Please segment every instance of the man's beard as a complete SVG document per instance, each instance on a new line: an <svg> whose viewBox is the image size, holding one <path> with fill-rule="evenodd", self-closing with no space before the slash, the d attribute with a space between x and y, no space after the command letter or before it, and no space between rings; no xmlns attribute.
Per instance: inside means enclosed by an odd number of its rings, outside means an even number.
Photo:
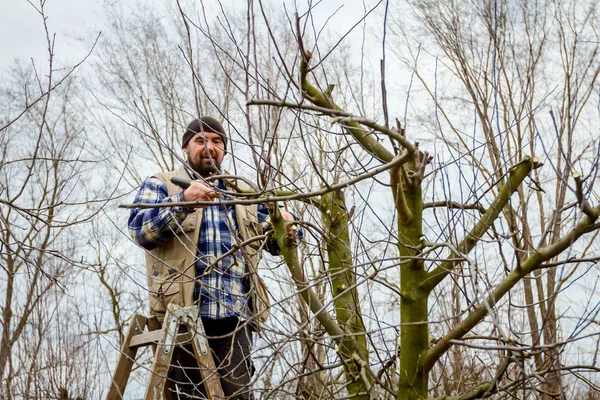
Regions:
<svg viewBox="0 0 600 400"><path fill-rule="evenodd" d="M197 161L188 156L188 162L192 169L198 173L202 176L206 177L216 173L220 173L221 166L217 159L213 157L209 159L207 158L199 158Z"/></svg>

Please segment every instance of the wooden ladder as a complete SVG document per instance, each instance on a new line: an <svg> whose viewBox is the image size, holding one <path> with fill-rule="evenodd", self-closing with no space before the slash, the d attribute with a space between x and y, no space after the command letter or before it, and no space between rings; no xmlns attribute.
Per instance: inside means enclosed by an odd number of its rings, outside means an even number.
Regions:
<svg viewBox="0 0 600 400"><path fill-rule="evenodd" d="M147 385L144 400L150 400L173 399L173 383L167 379L174 348L178 345L187 344L191 342L208 399L223 400L224 396L219 377L198 311L197 306L182 307L169 303L162 327L156 317L148 318L139 314L133 314L128 332L121 347L121 351L106 400L122 400L138 349L145 346L151 345L154 353L154 359L151 370L151 375ZM179 329L184 324L187 328L187 333L179 333Z"/></svg>

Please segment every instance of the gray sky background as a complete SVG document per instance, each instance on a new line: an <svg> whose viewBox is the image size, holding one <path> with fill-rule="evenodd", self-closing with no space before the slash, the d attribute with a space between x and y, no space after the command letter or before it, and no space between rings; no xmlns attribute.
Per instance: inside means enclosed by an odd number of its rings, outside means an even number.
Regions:
<svg viewBox="0 0 600 400"><path fill-rule="evenodd" d="M68 66L80 60L89 50L94 38L100 30L104 29L104 0L47 0L45 7L50 35L56 34L55 43L56 62L61 66ZM38 69L43 73L47 72L48 53L42 18L32 5L25 0L0 0L0 73L4 76L17 59L28 64L33 56ZM331 27L339 37L358 21L364 12L363 0L325 0L318 7L314 15L317 20L317 25L321 25L341 6ZM391 116L402 118L406 93L405 87L409 81L409 75L399 75L400 69L394 69L392 56L388 60L388 88ZM366 62L377 68L381 54L381 43L371 42L367 49L368 53ZM569 306L575 308L579 306L580 299L587 300L587 293L579 288L579 283L570 288L571 304L564 304L563 310ZM162 3L174 3L176 0L107 0L131 4L139 3L147 7L156 7ZM361 28L359 27L350 39L354 46L360 46ZM374 13L369 20L370 31L381 29L377 24L378 17ZM245 4L245 0L224 0L225 5ZM274 6L282 7L284 0L273 0ZM291 13L293 9L293 0L285 0ZM305 7L307 0L298 0L299 7ZM375 4L378 0L365 0L367 6ZM33 4L39 7L39 0L32 0ZM393 84L401 90L391 90ZM417 127L413 132L420 132ZM596 278L590 275L590 280Z"/></svg>
<svg viewBox="0 0 600 400"><path fill-rule="evenodd" d="M42 17L27 0L0 0L0 49L0 68L4 71L18 59L29 63L33 56L37 66L45 64L48 58L48 53ZM84 48L76 42L81 35L91 36L93 31L101 28L103 18L103 1L61 0L48 0L45 5L45 11L48 17L47 22L50 35L56 34L55 43L55 53L59 64L72 60L84 54ZM33 4L39 7L39 1L33 0Z"/></svg>
<svg viewBox="0 0 600 400"><path fill-rule="evenodd" d="M77 61L86 54L99 31L103 30L105 1L101 0L46 0L45 9L50 35L56 34L55 43L56 60L61 66ZM33 57L38 67L47 62L48 52L42 18L33 6L39 7L39 0L31 0L32 5L26 0L0 0L0 70L4 71L18 60L30 62ZM364 13L364 7L371 7L379 1L372 0L326 0L318 4L313 15L318 25L322 24L335 12L336 18L327 26L341 35L353 26ZM120 0L117 4L127 3L131 4L140 3L147 7L158 7L162 2L151 0L142 2L133 0ZM283 7L283 3L287 3L287 10L293 13L294 1L280 0L271 2L273 7ZM235 4L241 0L226 0L222 2L227 7ZM306 8L307 1L298 1L297 3L301 10ZM372 62L377 62L381 54L374 55ZM360 35L362 30L356 29L354 34ZM372 13L370 23L376 17Z"/></svg>

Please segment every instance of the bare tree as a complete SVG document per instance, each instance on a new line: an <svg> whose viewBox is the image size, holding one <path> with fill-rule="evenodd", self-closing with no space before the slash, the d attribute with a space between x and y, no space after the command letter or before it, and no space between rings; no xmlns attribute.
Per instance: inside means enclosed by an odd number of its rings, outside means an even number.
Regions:
<svg viewBox="0 0 600 400"><path fill-rule="evenodd" d="M433 101L435 132L455 162L437 167L431 176L426 171L431 158L408 140L401 125L395 128L343 110L335 102L331 86L313 84L315 66L324 62L314 59L317 47L310 50L304 43L304 18L295 20L300 52L299 77L287 76L302 91L300 101L254 101L260 104L329 115L367 152L383 164L372 173L388 170L396 212L396 229L392 232L399 256L400 272L400 333L398 398L422 398L428 395L430 374L455 344L477 348L498 347L505 354L497 358L488 380L474 375L475 382L461 383L464 355L455 352L453 377L447 393L472 398L481 397L501 391L567 397L560 370L573 361L560 355L566 344L578 339L572 336L560 340L555 307L560 289L577 276L577 270L598 259L593 254L599 209L587 201L597 170L597 144L586 139L578 147L573 138L577 123L585 114L587 99L597 88L596 42L592 23L597 17L595 7L572 11L560 5L543 4L543 11L552 15L559 34L556 48L564 61L564 86L557 98L559 114L551 112L550 129L558 148L543 147L550 136L540 133L542 123L537 112L541 102L552 104L547 85L542 98L535 95L537 67L549 29L544 13L531 13L528 2L510 9L492 2L467 5L415 2L415 14L448 58L439 61L458 81L447 90L458 94L447 101L417 68L414 72ZM340 347L340 359L346 370L349 395L370 391L372 381L382 373L370 373L368 359L361 358L360 342L346 339L353 331L343 325L343 313L337 308L333 322L310 293L309 283L302 273L303 263L286 244L282 225L275 230L294 278L307 303ZM453 280L461 296L455 295L448 329L431 338L429 314L439 315L429 304L430 295L443 296L447 280ZM524 282L526 311L532 334L513 329L508 322L517 311L503 300L504 295L517 292L519 282ZM466 185L465 201L454 201L455 187L451 182L440 201L428 201L421 188L428 178L443 185L458 179ZM472 108L477 126L472 139L481 142L480 148L465 140L462 126L457 123L463 112L449 112L455 98ZM590 297L589 307L578 316L580 333L599 309ZM541 193L548 182L556 182L555 203L549 206ZM427 211L447 206L446 221L428 218ZM539 297L534 303L528 274L533 275ZM406 38L412 25L396 19ZM537 374L530 375L524 365L532 358ZM488 325L493 333L486 338L477 327ZM555 267L567 263L560 281ZM592 40L579 42L585 31L592 35ZM523 181L531 174L533 185L523 187ZM384 146L377 136L387 137L391 146ZM584 171L573 175L575 162ZM332 192L336 186L327 183L325 192ZM335 259L331 253L327 258L330 269ZM333 287L334 302L342 299ZM538 171L543 161L551 167ZM346 304L343 309L361 310ZM538 213L532 220L531 207ZM353 271L350 263L343 271ZM531 197L539 202L530 206ZM578 238L593 233L578 243ZM352 361L359 370L351 370ZM366 378L358 373L367 370Z"/></svg>
<svg viewBox="0 0 600 400"><path fill-rule="evenodd" d="M89 167L95 163L85 148L86 121L78 98L81 93L74 73L86 59L66 68L58 64L55 55L55 37L50 31L44 1L31 5L38 14L45 33L48 63L45 67L20 63L6 73L0 91L3 107L0 123L0 262L0 285L2 296L0 303L0 390L2 399L91 396L97 388L94 377L95 362L82 329L75 323L78 292L76 287L82 255L78 228L96 215L104 202L91 196L83 182L88 179Z"/></svg>
<svg viewBox="0 0 600 400"><path fill-rule="evenodd" d="M327 31L329 24L318 19L321 5L309 3L309 10L268 11L270 3L248 1L244 10L230 9L218 2L177 3L165 12L172 20L144 14L144 18L116 19L112 27L115 34L99 58L99 81L106 92L93 90L99 106L97 121L118 160L110 167L124 174L128 190L139 183L149 168L172 169L177 163L179 136L190 115L214 114L227 123L232 143L232 171L257 185L252 199L242 195L237 201L270 203L273 232L285 259L266 257L262 272L268 278L275 306L269 327L256 344L256 392L268 397L333 398L472 398L495 397L568 398L596 390L598 333L593 332L600 305L593 293L597 271L598 198L593 189L598 173L597 111L590 100L597 91L597 11L594 5L564 5L552 2L410 2L407 7L378 2L354 23L348 36ZM371 53L368 45L343 42L373 21L384 21L383 48L393 53L372 69L362 61ZM99 255L96 272L111 297L114 328L122 338L124 315L123 299L116 295L128 277L105 279L113 263L136 264L128 259L103 263ZM306 241L297 248L274 202L284 202L300 215ZM566 306L574 286L586 292L571 309ZM579 343L595 350L577 354Z"/></svg>

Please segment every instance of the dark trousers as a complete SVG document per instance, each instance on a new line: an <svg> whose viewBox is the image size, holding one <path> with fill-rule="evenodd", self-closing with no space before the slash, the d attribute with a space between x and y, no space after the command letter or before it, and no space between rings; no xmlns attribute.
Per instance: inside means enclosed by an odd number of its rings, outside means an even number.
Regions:
<svg viewBox="0 0 600 400"><path fill-rule="evenodd" d="M237 318L233 317L219 320L202 319L215 363L217 367L225 396L230 399L253 399L250 383L253 372L253 365L251 359L252 331L248 324L241 324ZM194 356L192 346L175 347L168 377L176 386L170 385L178 394L173 398L186 399L200 399L207 398L198 366Z"/></svg>

